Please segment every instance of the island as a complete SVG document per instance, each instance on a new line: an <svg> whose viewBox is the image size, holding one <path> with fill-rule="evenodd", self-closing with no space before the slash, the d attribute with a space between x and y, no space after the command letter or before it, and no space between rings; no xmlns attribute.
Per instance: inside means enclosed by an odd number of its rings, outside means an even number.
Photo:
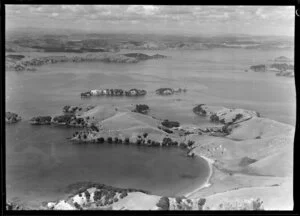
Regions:
<svg viewBox="0 0 300 216"><path fill-rule="evenodd" d="M250 70L252 70L256 72L265 72L266 70L266 65L260 64L262 65L254 65L250 67Z"/></svg>
<svg viewBox="0 0 300 216"><path fill-rule="evenodd" d="M290 77L294 77L294 65L289 63L293 62L292 61L292 60L284 56L279 56L281 57L278 57L273 60L276 63L268 64L263 64L250 66L250 70L257 72L276 72L276 76Z"/></svg>
<svg viewBox="0 0 300 216"><path fill-rule="evenodd" d="M12 112L6 112L5 115L5 122L9 124L15 123L19 122L22 118L17 114Z"/></svg>
<svg viewBox="0 0 300 216"><path fill-rule="evenodd" d="M183 89L179 88L175 89L171 88L160 88L155 91L157 93L155 94L162 95L174 95L172 94L176 93L186 92L187 91L184 87Z"/></svg>
<svg viewBox="0 0 300 216"><path fill-rule="evenodd" d="M146 90L133 88L133 89L128 90L118 89L96 89L80 93L81 97L102 96L126 96L130 97L135 96L144 96L148 93L147 92Z"/></svg>
<svg viewBox="0 0 300 216"><path fill-rule="evenodd" d="M280 56L276 58L273 60L276 62L291 62L293 61L289 58L285 56Z"/></svg>

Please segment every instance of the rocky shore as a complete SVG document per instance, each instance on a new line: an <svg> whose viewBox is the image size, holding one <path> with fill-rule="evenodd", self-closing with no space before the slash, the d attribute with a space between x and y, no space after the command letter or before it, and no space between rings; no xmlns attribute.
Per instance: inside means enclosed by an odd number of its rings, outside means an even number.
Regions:
<svg viewBox="0 0 300 216"><path fill-rule="evenodd" d="M6 56L6 69L11 69L17 71L32 71L36 70L36 67L41 66L47 64L51 64L67 62L94 62L119 63L136 63L140 61L153 59L157 59L166 58L166 56L160 55L158 54L151 56L145 54L139 53L118 54L112 53L90 53L88 54L84 54L76 56L58 56L36 57L38 58L27 56L28 57L19 58L15 56L10 55Z"/></svg>

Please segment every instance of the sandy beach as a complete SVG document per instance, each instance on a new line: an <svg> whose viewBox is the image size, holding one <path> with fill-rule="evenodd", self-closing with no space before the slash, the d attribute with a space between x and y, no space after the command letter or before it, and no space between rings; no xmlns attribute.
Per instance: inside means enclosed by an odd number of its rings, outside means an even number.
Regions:
<svg viewBox="0 0 300 216"><path fill-rule="evenodd" d="M195 193L203 189L204 188L210 187L211 185L210 181L212 176L214 172L213 168L214 170L213 163L214 165L214 160L213 160L202 155L196 154L197 156L202 158L206 160L209 166L210 172L209 170L209 174L205 183L201 184L200 187L192 191L185 194L184 196L188 198L192 196Z"/></svg>

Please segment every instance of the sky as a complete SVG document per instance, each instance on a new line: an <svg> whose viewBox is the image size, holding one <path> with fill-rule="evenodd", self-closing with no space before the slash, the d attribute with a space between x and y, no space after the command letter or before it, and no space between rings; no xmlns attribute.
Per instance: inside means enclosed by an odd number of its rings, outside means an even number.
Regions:
<svg viewBox="0 0 300 216"><path fill-rule="evenodd" d="M130 5L5 5L6 27L8 29L27 28L31 27L35 28L60 29L75 29L93 32L114 33L142 33L165 34L197 35L224 34L276 35L294 35L294 23L295 17L294 6L196 6Z"/></svg>

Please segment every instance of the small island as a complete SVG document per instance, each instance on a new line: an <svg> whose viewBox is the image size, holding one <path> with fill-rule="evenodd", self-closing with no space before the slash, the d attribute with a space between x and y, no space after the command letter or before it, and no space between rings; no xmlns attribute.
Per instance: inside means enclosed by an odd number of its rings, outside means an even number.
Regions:
<svg viewBox="0 0 300 216"><path fill-rule="evenodd" d="M171 88L160 88L155 91L157 93L155 94L162 95L172 95L176 93L180 93L183 92L185 93L187 91L184 87L184 89L179 88L175 89Z"/></svg>
<svg viewBox="0 0 300 216"><path fill-rule="evenodd" d="M6 112L5 115L5 122L9 124L17 123L17 122L21 121L22 118L17 114L12 112Z"/></svg>
<svg viewBox="0 0 300 216"><path fill-rule="evenodd" d="M292 61L292 60L284 56L279 56L281 57L278 57L273 60L276 63L269 64L267 65L263 64L250 66L250 70L254 71L255 72L276 72L276 76L290 77L294 77L294 65L289 63L293 62Z"/></svg>
<svg viewBox="0 0 300 216"><path fill-rule="evenodd" d="M146 90L133 88L133 89L128 90L118 89L96 89L81 93L81 97L102 96L126 96L131 97L140 96L144 96L148 93L147 92Z"/></svg>

